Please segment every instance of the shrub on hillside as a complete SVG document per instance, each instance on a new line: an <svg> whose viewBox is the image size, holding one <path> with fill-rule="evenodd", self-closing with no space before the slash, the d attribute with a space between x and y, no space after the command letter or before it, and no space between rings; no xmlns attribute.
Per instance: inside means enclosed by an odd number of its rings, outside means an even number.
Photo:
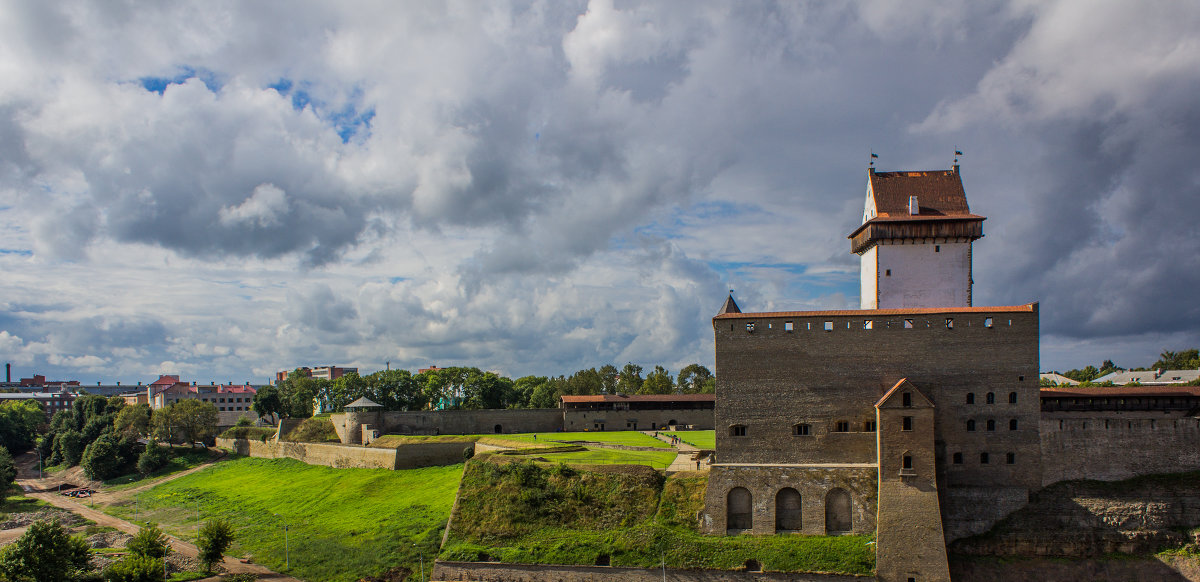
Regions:
<svg viewBox="0 0 1200 582"><path fill-rule="evenodd" d="M332 422L328 417L323 418L316 417L306 419L286 435L283 440L294 442L332 442L340 440L337 435Z"/></svg>
<svg viewBox="0 0 1200 582"><path fill-rule="evenodd" d="M147 444L145 449L139 457L137 463L137 468L138 472L144 475L149 474L165 466L170 461L170 452L168 448L159 444L154 440L150 440Z"/></svg>
<svg viewBox="0 0 1200 582"><path fill-rule="evenodd" d="M131 554L107 567L103 572L102 577L104 582L160 582L164 579L165 571L163 559L144 556L137 554Z"/></svg>
<svg viewBox="0 0 1200 582"><path fill-rule="evenodd" d="M84 451L84 446L83 435L79 431L73 430L66 430L57 434L54 445L55 449L52 458L51 464L58 464L53 462L55 459L70 466L75 466L79 463Z"/></svg>
<svg viewBox="0 0 1200 582"><path fill-rule="evenodd" d="M125 463L121 456L117 440L110 434L104 434L86 447L81 459L80 464L88 478L96 480L107 480L120 474Z"/></svg>
<svg viewBox="0 0 1200 582"><path fill-rule="evenodd" d="M276 429L268 427L235 426L228 429L220 435L221 438L232 439L240 439L257 440L265 442L274 436Z"/></svg>

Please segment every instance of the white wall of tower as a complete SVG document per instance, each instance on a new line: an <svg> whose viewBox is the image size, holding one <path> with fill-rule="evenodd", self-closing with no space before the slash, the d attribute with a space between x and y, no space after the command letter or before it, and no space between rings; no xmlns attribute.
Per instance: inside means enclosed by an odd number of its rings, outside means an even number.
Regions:
<svg viewBox="0 0 1200 582"><path fill-rule="evenodd" d="M911 244L878 244L862 255L862 304L864 309L957 307L970 305L971 265L971 242L919 242ZM878 305L868 308L868 294L878 296ZM868 284L868 268L876 273L876 281Z"/></svg>

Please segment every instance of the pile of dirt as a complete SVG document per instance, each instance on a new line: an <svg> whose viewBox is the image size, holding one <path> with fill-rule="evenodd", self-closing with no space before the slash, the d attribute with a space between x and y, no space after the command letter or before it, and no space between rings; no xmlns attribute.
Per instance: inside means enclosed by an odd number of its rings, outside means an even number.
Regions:
<svg viewBox="0 0 1200 582"><path fill-rule="evenodd" d="M35 512L9 514L8 519L0 523L0 530L5 530L26 527L36 522L56 520L65 527L70 527L82 523L83 519L75 514L61 509L43 509Z"/></svg>
<svg viewBox="0 0 1200 582"><path fill-rule="evenodd" d="M123 548L133 536L129 534L119 531L108 531L94 534L86 538L89 545L92 549L103 548Z"/></svg>

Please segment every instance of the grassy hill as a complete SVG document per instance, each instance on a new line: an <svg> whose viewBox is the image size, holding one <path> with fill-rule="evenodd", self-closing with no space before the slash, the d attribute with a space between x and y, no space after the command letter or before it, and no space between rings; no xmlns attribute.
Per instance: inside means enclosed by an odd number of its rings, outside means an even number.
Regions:
<svg viewBox="0 0 1200 582"><path fill-rule="evenodd" d="M191 540L201 520L220 516L232 521L238 536L232 554L250 553L255 561L278 571L285 570L283 524L287 522L292 574L311 581L349 581L395 569L416 570L420 555L424 555L427 567L438 546L458 485L463 465L396 471L377 469L332 469L288 459L236 458L147 490L132 500L106 510L125 519L156 522L169 532Z"/></svg>
<svg viewBox="0 0 1200 582"><path fill-rule="evenodd" d="M874 554L870 536L701 536L697 531L697 514L702 507L707 478L686 472L666 480L657 472L644 467L613 467L583 470L562 465L544 467L529 461L511 461L498 456L484 456L468 463L459 492L459 504L452 519L450 537L440 556L448 560L498 560L504 562L591 565L604 562L614 566L656 567L663 559L669 567L735 569L754 559L768 570L870 574L874 568Z"/></svg>

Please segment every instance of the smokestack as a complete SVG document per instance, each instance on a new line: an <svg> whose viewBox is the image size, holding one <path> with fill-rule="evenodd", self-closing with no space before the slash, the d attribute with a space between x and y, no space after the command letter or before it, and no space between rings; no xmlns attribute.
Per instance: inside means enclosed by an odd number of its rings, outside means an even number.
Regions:
<svg viewBox="0 0 1200 582"><path fill-rule="evenodd" d="M11 383L11 363L6 363L6 381L7 383Z"/></svg>

